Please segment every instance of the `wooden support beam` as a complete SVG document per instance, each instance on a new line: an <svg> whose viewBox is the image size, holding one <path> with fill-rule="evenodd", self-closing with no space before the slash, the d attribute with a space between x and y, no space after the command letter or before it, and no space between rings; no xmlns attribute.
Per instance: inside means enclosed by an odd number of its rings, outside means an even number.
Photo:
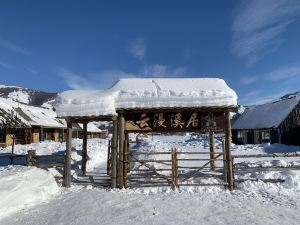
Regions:
<svg viewBox="0 0 300 225"><path fill-rule="evenodd" d="M209 134L210 140L210 162L211 170L215 170L215 145L214 132L212 131L211 130Z"/></svg>
<svg viewBox="0 0 300 225"><path fill-rule="evenodd" d="M64 183L63 181L64 187L69 188L71 183L71 157L72 139L72 121L68 120L70 121L67 121L67 131L66 148L65 158L64 173Z"/></svg>
<svg viewBox="0 0 300 225"><path fill-rule="evenodd" d="M125 130L125 120L124 115L123 113L119 113L118 128L119 126L119 160L118 167L119 165L118 172L119 188L123 188L124 186L123 172L124 168L124 150Z"/></svg>
<svg viewBox="0 0 300 225"><path fill-rule="evenodd" d="M84 175L86 175L86 171L87 157L87 122L83 123L83 136L82 153L82 171Z"/></svg>
<svg viewBox="0 0 300 225"><path fill-rule="evenodd" d="M123 166L123 172L124 186L126 189L127 185L127 177L129 165L128 158L128 142L129 144L128 138L127 140L128 135L125 135L124 147L123 158L124 163Z"/></svg>
<svg viewBox="0 0 300 225"><path fill-rule="evenodd" d="M226 161L227 175L228 187L231 192L233 189L233 175L232 166L231 147L231 128L230 111L228 110L226 110L225 115L225 145Z"/></svg>
<svg viewBox="0 0 300 225"><path fill-rule="evenodd" d="M111 148L111 188L116 188L117 182L117 158L118 140L118 126L117 128L118 122L116 117L114 121L113 119L113 129L111 145L112 145Z"/></svg>

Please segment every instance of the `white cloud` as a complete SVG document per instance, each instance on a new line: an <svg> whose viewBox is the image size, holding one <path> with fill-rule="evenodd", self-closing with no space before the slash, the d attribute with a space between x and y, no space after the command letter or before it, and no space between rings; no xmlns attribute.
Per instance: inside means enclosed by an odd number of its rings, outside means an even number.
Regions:
<svg viewBox="0 0 300 225"><path fill-rule="evenodd" d="M31 55L31 53L25 49L14 44L5 40L1 39L0 40L0 46L1 46L17 53L23 54L23 55L27 56Z"/></svg>
<svg viewBox="0 0 300 225"><path fill-rule="evenodd" d="M140 68L137 73L130 73L115 69L111 70L106 70L98 72L86 74L78 74L71 71L65 68L60 68L57 73L57 75L63 78L65 83L72 89L80 89L84 90L103 89L107 88L111 86L120 79L125 78L131 78L135 77L140 78L147 77L151 77L155 78L160 77L182 77L187 75L187 69L183 67L175 67L158 64L146 66Z"/></svg>
<svg viewBox="0 0 300 225"><path fill-rule="evenodd" d="M84 78L79 75L74 73L69 70L64 68L60 68L57 74L64 79L65 83L72 89L84 89L82 90L89 89L95 89L93 82L90 82Z"/></svg>
<svg viewBox="0 0 300 225"><path fill-rule="evenodd" d="M259 95L261 92L260 90L255 90L251 91L245 94L245 97L251 97Z"/></svg>
<svg viewBox="0 0 300 225"><path fill-rule="evenodd" d="M13 66L2 61L0 61L0 66L1 66L7 69L14 69L14 67Z"/></svg>
<svg viewBox="0 0 300 225"><path fill-rule="evenodd" d="M129 41L128 50L131 55L135 58L139 60L143 60L146 54L146 40L143 38L136 38Z"/></svg>
<svg viewBox="0 0 300 225"><path fill-rule="evenodd" d="M256 94L252 96L247 96L247 94L242 98L240 100L240 104L247 105L247 106L254 105L265 104L263 103L271 102L277 99L278 99L288 93L288 90L282 90L274 94Z"/></svg>
<svg viewBox="0 0 300 225"><path fill-rule="evenodd" d="M241 83L244 84L250 84L257 81L271 81L273 82L282 80L295 79L293 78L298 79L300 76L300 65L292 65L290 66L282 67L268 73L259 75L245 76L241 77Z"/></svg>
<svg viewBox="0 0 300 225"><path fill-rule="evenodd" d="M187 71L187 69L183 67L175 67L158 64L153 64L155 65L150 65L142 67L140 70L139 75L143 76L154 77L178 77L185 76Z"/></svg>
<svg viewBox="0 0 300 225"><path fill-rule="evenodd" d="M31 68L27 67L25 67L26 71L27 71L32 74L35 75L39 74L38 73L37 71Z"/></svg>
<svg viewBox="0 0 300 225"><path fill-rule="evenodd" d="M239 57L246 60L246 64L250 66L260 60L266 55L276 51L282 41L281 35L300 13L300 0L244 0L238 5L235 11L235 16L231 28L233 35L233 39L231 47L231 51Z"/></svg>

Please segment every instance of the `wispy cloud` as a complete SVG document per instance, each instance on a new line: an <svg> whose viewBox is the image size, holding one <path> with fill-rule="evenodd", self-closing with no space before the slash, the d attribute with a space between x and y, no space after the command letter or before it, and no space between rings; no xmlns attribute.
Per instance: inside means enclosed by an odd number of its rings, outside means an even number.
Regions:
<svg viewBox="0 0 300 225"><path fill-rule="evenodd" d="M0 39L0 46L1 46L17 53L23 54L23 55L27 56L31 55L31 53L25 49L21 47L16 45L16 44L10 42L2 39Z"/></svg>
<svg viewBox="0 0 300 225"><path fill-rule="evenodd" d="M262 94L261 92L252 96L247 96L247 94L243 97L240 100L240 104L249 106L252 105L256 105L263 104L269 102L271 102L277 99L278 99L283 96L289 92L288 90L284 89L285 90L281 90L276 93L268 94Z"/></svg>
<svg viewBox="0 0 300 225"><path fill-rule="evenodd" d="M144 38L137 38L130 40L128 46L128 50L131 55L132 56L137 59L139 60L143 60L146 54L146 39Z"/></svg>
<svg viewBox="0 0 300 225"><path fill-rule="evenodd" d="M2 61L0 61L0 66L1 66L7 69L13 70L15 68L13 66Z"/></svg>
<svg viewBox="0 0 300 225"><path fill-rule="evenodd" d="M150 65L142 67L139 72L139 75L143 76L158 77L176 77L185 76L187 72L187 69L184 67L175 67L158 64L153 64L155 65Z"/></svg>
<svg viewBox="0 0 300 225"><path fill-rule="evenodd" d="M62 77L67 85L72 89L94 89L94 85L96 85L92 83L94 82L90 82L81 76L69 70L64 68L60 68L57 73L60 77Z"/></svg>
<svg viewBox="0 0 300 225"><path fill-rule="evenodd" d="M113 85L117 81L122 78L131 78L135 77L139 78L146 77L151 77L155 78L160 77L175 77L186 76L187 72L187 69L183 67L175 67L158 64L153 64L155 65L150 65L141 67L137 72L131 73L116 69L108 70L86 74L81 74L75 73L65 68L59 68L57 74L64 79L65 83L72 89L80 89L84 90L89 89L93 90L94 89L104 89L109 87Z"/></svg>
<svg viewBox="0 0 300 225"><path fill-rule="evenodd" d="M261 92L260 90L255 90L251 91L245 94L245 97L251 97L259 95Z"/></svg>
<svg viewBox="0 0 300 225"><path fill-rule="evenodd" d="M127 73L123 71L114 69L112 70L106 70L99 72L92 73L86 74L78 74L71 71L65 68L59 68L57 74L64 79L64 81L71 89L80 90L85 90L104 89L109 87L119 79L124 78L134 77L134 75Z"/></svg>
<svg viewBox="0 0 300 225"><path fill-rule="evenodd" d="M231 51L237 56L246 60L246 64L250 66L260 60L266 55L276 51L283 39L282 39L281 35L300 13L300 0L245 0L236 6L234 20L231 27L233 35L233 40L231 46Z"/></svg>
<svg viewBox="0 0 300 225"><path fill-rule="evenodd" d="M256 75L244 76L241 77L241 83L244 84L250 84L257 81L271 81L275 82L276 81L292 79L296 78L298 79L300 75L300 65L294 65L290 66L287 66L278 68L272 71L265 74Z"/></svg>
<svg viewBox="0 0 300 225"><path fill-rule="evenodd" d="M34 75L37 75L39 73L37 71L29 67L25 67L25 70L30 73Z"/></svg>

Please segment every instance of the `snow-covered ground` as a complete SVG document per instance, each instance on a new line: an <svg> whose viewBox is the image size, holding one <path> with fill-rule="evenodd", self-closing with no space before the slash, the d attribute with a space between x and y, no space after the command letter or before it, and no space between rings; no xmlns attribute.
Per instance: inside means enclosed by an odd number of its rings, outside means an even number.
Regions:
<svg viewBox="0 0 300 225"><path fill-rule="evenodd" d="M0 214L1 225L20 224L144 224L270 224L299 224L300 216L298 212L300 208L300 171L274 171L250 172L242 176L263 179L275 178L286 180L282 183L265 183L261 181L248 181L238 184L236 191L230 192L222 187L181 187L173 192L170 188L151 188L116 190L96 188L89 186L73 185L71 189L56 188L60 191L48 191L40 182L46 182L51 173L56 174L52 169L49 173L41 169L16 166L10 167L2 164L0 175L0 207L2 214ZM209 151L208 136L186 135L162 136L153 135L147 138L141 144L131 146L133 150L137 148L142 151L168 151L175 146L179 152L192 151ZM108 139L94 139L88 141L88 171L95 171L106 166ZM288 152L300 152L299 146L273 145L265 144L263 145L250 145L242 146L232 145L232 155L247 154L254 154ZM21 146L17 144L15 152L23 155L28 149L36 149L38 154L64 153L65 143L44 142L35 144ZM276 165L287 166L291 164L298 165L299 159L254 159L249 158L239 162L253 167L261 165ZM73 177L80 175L80 167L82 140L73 139L72 151ZM15 180L19 180L21 184L27 182L27 186L21 197L18 191L12 188ZM221 138L217 138L216 143L216 151L221 152ZM9 199L14 207L7 211ZM10 148L0 149L0 152L10 152ZM27 204L27 197L35 200ZM6 201L2 202L2 196L7 196ZM52 186L55 190L52 180L48 187ZM36 196L31 194L33 189ZM34 188L30 186L36 183Z"/></svg>

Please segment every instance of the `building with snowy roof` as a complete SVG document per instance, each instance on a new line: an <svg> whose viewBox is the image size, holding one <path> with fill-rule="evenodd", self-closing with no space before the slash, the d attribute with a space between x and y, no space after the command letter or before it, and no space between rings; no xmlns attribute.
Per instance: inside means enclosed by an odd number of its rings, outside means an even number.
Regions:
<svg viewBox="0 0 300 225"><path fill-rule="evenodd" d="M46 140L61 141L61 142L65 140L66 127L66 123L64 119L58 119L56 113L53 109L39 106L35 106L23 103L17 102L11 99L0 98L0 147L6 147L12 145L14 140L16 144L28 144ZM103 134L107 135L107 132L104 133L93 124L88 124L88 133L89 137L101 137ZM78 124L74 124L74 132L73 136L79 138L81 137L82 129L82 125Z"/></svg>
<svg viewBox="0 0 300 225"><path fill-rule="evenodd" d="M299 104L300 98L300 94L298 93L284 96L278 100L260 105L256 105L248 108L238 119L233 122L232 127L233 142L237 144L257 144L269 142L272 143L280 143L292 145L300 145L299 132L300 134L300 108Z"/></svg>

